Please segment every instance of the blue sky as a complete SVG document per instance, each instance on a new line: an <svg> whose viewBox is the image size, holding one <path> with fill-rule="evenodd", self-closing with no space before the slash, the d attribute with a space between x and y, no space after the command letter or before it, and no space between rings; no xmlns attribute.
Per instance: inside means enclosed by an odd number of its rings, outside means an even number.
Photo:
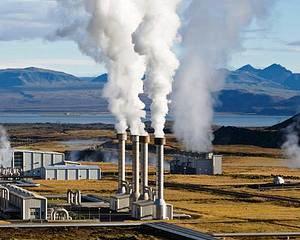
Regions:
<svg viewBox="0 0 300 240"><path fill-rule="evenodd" d="M79 76L96 76L105 71L102 65L96 63L88 57L81 54L75 43L68 41L50 41L42 40L42 37L46 35L54 29L57 23L54 19L48 20L46 12L55 5L53 0L0 0L0 69L5 68L25 67L32 66L53 69L70 73ZM274 63L278 63L290 69L295 72L300 72L300 0L278 0L276 7L274 8L268 21L262 26L257 27L254 23L243 35L244 41L243 45L244 50L233 55L229 64L229 68L234 69L249 63L257 67L262 68Z"/></svg>

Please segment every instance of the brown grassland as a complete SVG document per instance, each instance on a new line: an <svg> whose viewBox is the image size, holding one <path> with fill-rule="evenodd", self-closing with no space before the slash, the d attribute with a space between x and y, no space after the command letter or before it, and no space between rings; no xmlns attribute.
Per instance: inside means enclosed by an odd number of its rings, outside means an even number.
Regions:
<svg viewBox="0 0 300 240"><path fill-rule="evenodd" d="M204 232L216 233L221 232L247 232L300 231L300 189L275 189L262 191L248 187L252 184L272 183L273 175L282 175L286 181L295 182L300 182L300 170L287 168L280 149L268 149L251 146L214 146L215 151L224 154L223 165L223 174L219 176L192 176L167 174L165 178L166 186L165 197L168 202L174 205L175 213L183 213L191 215L191 219L177 219L172 221L176 224ZM117 187L116 178L113 174L105 176L101 181L55 181L35 180L42 185L35 187L34 191L45 194L65 193L67 189L81 189L83 193L91 193L106 196L113 194ZM66 146L60 146L61 134L49 131L50 138L28 144L27 147L35 149L63 151L68 150ZM107 130L101 131L89 130L70 130L65 133L66 139L105 137L110 138L114 135L113 131ZM101 167L103 172L112 173L116 172L118 166L108 163L98 163ZM168 145L175 147L182 147L172 135L168 135ZM287 199L280 199L280 197L291 198L299 202L292 202ZM23 137L27 134L24 130ZM154 180L154 175L149 179ZM151 172L156 171L152 167Z"/></svg>

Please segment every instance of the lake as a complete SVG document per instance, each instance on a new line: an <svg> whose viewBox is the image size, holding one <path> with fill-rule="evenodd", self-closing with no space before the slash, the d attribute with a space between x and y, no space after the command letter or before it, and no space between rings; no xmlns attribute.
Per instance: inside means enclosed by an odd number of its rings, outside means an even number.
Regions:
<svg viewBox="0 0 300 240"><path fill-rule="evenodd" d="M0 123L77 123L81 124L94 123L103 123L110 124L115 122L114 118L111 114L107 113L81 113L75 114L53 113L0 113ZM271 126L275 124L279 123L289 118L291 116L270 116L258 115L236 114L220 114L216 113L214 119L214 124L219 125L229 126L250 127L254 127ZM173 119L170 116L169 119Z"/></svg>

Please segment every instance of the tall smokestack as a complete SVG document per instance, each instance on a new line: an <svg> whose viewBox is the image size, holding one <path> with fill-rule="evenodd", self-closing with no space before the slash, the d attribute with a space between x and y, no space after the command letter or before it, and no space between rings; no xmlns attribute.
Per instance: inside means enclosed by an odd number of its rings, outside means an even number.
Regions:
<svg viewBox="0 0 300 240"><path fill-rule="evenodd" d="M132 202L136 202L139 198L140 197L139 180L139 160L140 162L139 155L139 136L137 135L133 135L131 136L132 146L132 152L133 156L132 163L132 191L131 200Z"/></svg>
<svg viewBox="0 0 300 240"><path fill-rule="evenodd" d="M159 219L166 219L166 204L164 200L164 146L166 142L165 138L155 138L155 142L157 154L157 171L156 176L157 174L156 187L157 193L155 203L154 203L156 207L156 218Z"/></svg>
<svg viewBox="0 0 300 240"><path fill-rule="evenodd" d="M126 190L123 184L123 183L126 179L124 178L126 177L125 172L125 149L126 145L127 135L126 133L120 133L122 134L117 134L117 137L119 141L119 149L118 168L118 193L121 194L125 194L126 192Z"/></svg>
<svg viewBox="0 0 300 240"><path fill-rule="evenodd" d="M141 176L142 179L141 184L142 195L141 199L143 200L147 200L149 199L149 195L147 189L146 191L146 187L148 187L148 145L150 140L149 136L140 136L141 148L142 159L141 164L142 173Z"/></svg>

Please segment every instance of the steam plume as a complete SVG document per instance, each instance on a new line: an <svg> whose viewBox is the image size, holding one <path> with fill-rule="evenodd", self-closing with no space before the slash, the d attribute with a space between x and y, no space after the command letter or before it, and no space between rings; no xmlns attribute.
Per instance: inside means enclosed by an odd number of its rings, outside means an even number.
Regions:
<svg viewBox="0 0 300 240"><path fill-rule="evenodd" d="M11 163L10 165L12 158L12 151L10 143L8 139L7 133L4 127L2 126L0 126L0 166L5 167L11 167Z"/></svg>
<svg viewBox="0 0 300 240"><path fill-rule="evenodd" d="M237 1L233 0L192 0L185 12L185 20L182 32L182 52L181 67L175 81L174 106L174 115L175 119L174 130L177 138L183 141L188 150L197 151L207 151L212 149L211 143L213 136L211 128L213 117L213 107L214 103L213 94L222 89L224 77L218 73L217 68L225 67L232 53L241 47L241 34L252 21L266 15L268 10L274 1L270 0L241 0Z"/></svg>
<svg viewBox="0 0 300 240"><path fill-rule="evenodd" d="M298 130L299 132L299 124L297 120L297 124L294 124L288 127L286 130L287 135L286 136L286 140L282 146L283 151L287 158L287 166L291 168L300 168L300 153L299 138L297 132Z"/></svg>
<svg viewBox="0 0 300 240"><path fill-rule="evenodd" d="M95 0L85 1L80 0L72 1L58 0L60 6L67 10L67 15L73 10L72 20L57 33L61 36L67 36L78 43L79 47L83 53L92 57L98 62L103 60L107 69L109 78L108 82L104 89L104 96L108 99L110 111L114 114L117 120L116 128L118 132L124 133L129 125L132 134L143 134L144 130L144 125L141 119L145 117L144 105L139 96L143 91L143 84L142 79L145 69L145 65L144 58L138 55L134 50L132 39L132 35L139 25L142 20L143 14L143 6L139 0L103 0L99 1ZM86 14L88 21L82 19Z"/></svg>
<svg viewBox="0 0 300 240"><path fill-rule="evenodd" d="M147 66L146 73L145 90L151 99L152 100L151 109L152 127L154 128L156 137L160 137L164 136L164 130L165 118L168 112L168 96L171 92L173 79L175 72L179 65L176 55L172 51L172 47L176 38L177 32L180 25L180 20L176 11L180 0L146 0L145 3L146 12L143 21L133 35L133 41L135 44L135 51L146 57Z"/></svg>

